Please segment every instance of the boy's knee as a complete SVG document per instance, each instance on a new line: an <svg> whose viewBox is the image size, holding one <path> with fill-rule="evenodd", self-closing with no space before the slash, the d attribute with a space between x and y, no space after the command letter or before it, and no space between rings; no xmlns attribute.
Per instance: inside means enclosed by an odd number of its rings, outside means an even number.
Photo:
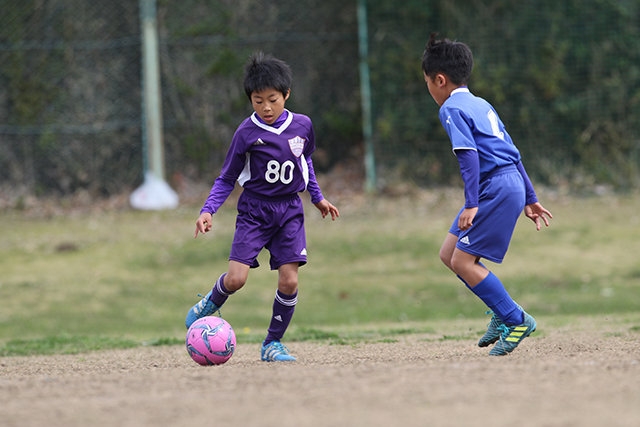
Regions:
<svg viewBox="0 0 640 427"><path fill-rule="evenodd" d="M224 285L226 289L230 292L234 292L242 288L246 284L247 277L243 275L235 275L228 273L225 277L224 281Z"/></svg>
<svg viewBox="0 0 640 427"><path fill-rule="evenodd" d="M453 270L451 261L451 257L450 254L446 253L443 253L445 252L441 250L439 254L440 259L443 263L446 266L450 269Z"/></svg>
<svg viewBox="0 0 640 427"><path fill-rule="evenodd" d="M452 258L450 262L452 271L453 271L457 274L460 274L462 270L463 270L465 265L464 264L461 260L454 258Z"/></svg>
<svg viewBox="0 0 640 427"><path fill-rule="evenodd" d="M297 277L284 277L279 279L278 286L278 290L286 295L293 295L297 291L298 283Z"/></svg>
<svg viewBox="0 0 640 427"><path fill-rule="evenodd" d="M468 261L466 258L453 256L450 261L451 264L450 269L456 274L463 277L466 277L468 273L473 266L473 263Z"/></svg>

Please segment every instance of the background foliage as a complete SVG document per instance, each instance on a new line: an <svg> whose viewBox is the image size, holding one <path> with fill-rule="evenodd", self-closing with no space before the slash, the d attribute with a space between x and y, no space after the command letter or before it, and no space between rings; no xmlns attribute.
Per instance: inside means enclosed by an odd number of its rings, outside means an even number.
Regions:
<svg viewBox="0 0 640 427"><path fill-rule="evenodd" d="M488 99L495 106L523 154L528 171L537 183L588 187L600 183L624 190L638 186L640 134L640 5L638 1L460 0L408 0L401 2L367 0L376 165L381 189L397 181L411 181L423 187L459 183L459 173L447 138L437 118L437 107L424 87L419 60L430 32L470 44L476 60L470 87L473 92ZM0 192L15 194L71 194L83 189L95 196L115 194L137 186L142 179L140 30L138 5L136 1L28 0L0 0ZM242 90L242 67L248 55L261 49L289 62L294 71L293 93L286 107L312 117L319 147L314 160L318 169L325 172L347 162L361 168L363 152L359 88L356 1L306 0L263 2L252 0L158 0L166 159L169 180L176 186L180 177L210 181L217 175L233 131L252 110Z"/></svg>

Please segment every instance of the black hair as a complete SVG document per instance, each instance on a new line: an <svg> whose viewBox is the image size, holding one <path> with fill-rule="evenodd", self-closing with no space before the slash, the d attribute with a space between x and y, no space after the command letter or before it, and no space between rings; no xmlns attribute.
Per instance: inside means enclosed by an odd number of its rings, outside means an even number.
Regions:
<svg viewBox="0 0 640 427"><path fill-rule="evenodd" d="M291 87L292 77L292 73L290 67L284 61L277 59L270 55L259 52L250 56L247 64L245 67L245 73L244 86L245 92L251 102L251 95L256 92L271 88L281 92L285 97Z"/></svg>
<svg viewBox="0 0 640 427"><path fill-rule="evenodd" d="M469 47L464 43L452 41L446 38L440 40L436 39L438 33L434 32L430 36L425 48L422 59L422 69L427 76L433 79L439 73L446 75L454 85L466 85L470 77L473 66L473 56Z"/></svg>

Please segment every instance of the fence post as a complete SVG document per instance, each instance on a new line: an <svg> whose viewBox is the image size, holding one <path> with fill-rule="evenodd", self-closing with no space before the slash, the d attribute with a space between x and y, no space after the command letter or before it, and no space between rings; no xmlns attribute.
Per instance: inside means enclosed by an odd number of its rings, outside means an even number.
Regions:
<svg viewBox="0 0 640 427"><path fill-rule="evenodd" d="M156 0L140 0L142 56L143 83L142 87L143 119L143 141L146 147L145 158L145 172L150 171L159 179L164 179L164 163L163 140L161 94L159 72L158 39L156 17Z"/></svg>
<svg viewBox="0 0 640 427"><path fill-rule="evenodd" d="M178 196L165 181L162 115L162 99L161 95L158 38L156 15L156 0L139 0L140 13L142 62L142 103L143 121L142 125L144 166L145 173L143 185L134 191L130 196L130 203L135 209L152 210L159 210L178 207Z"/></svg>
<svg viewBox="0 0 640 427"><path fill-rule="evenodd" d="M362 119L362 127L365 150L365 191L368 193L374 193L376 189L376 181L375 158L373 143L371 93L370 79L368 57L368 34L367 19L366 0L358 0L357 14L358 18L359 48L359 64Z"/></svg>

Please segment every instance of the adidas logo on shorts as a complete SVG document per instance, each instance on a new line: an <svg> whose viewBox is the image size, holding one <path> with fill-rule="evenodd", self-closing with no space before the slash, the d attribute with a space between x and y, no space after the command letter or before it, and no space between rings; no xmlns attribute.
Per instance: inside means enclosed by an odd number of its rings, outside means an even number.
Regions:
<svg viewBox="0 0 640 427"><path fill-rule="evenodd" d="M458 241L467 245L471 244L470 243L470 241L468 237L469 236L465 236Z"/></svg>

